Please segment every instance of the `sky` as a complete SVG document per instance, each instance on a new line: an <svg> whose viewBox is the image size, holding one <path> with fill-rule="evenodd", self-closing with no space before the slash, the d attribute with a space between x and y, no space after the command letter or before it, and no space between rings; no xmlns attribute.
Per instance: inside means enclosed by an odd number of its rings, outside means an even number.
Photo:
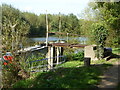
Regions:
<svg viewBox="0 0 120 90"><path fill-rule="evenodd" d="M83 12L84 8L88 6L87 5L89 1L90 0L2 0L2 3L5 3L11 5L16 8L20 10L21 11L26 11L34 13L38 15L41 14L45 14L47 9L47 13L52 14L58 14L60 12L62 14L67 14L65 15L72 13L78 17L79 17L80 13Z"/></svg>

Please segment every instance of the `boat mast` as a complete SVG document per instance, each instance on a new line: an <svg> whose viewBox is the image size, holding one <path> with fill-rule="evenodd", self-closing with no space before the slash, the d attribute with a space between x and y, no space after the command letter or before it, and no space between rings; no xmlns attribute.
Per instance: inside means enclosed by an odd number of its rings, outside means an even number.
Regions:
<svg viewBox="0 0 120 90"><path fill-rule="evenodd" d="M47 9L46 11L46 48L48 45L48 20L47 13Z"/></svg>

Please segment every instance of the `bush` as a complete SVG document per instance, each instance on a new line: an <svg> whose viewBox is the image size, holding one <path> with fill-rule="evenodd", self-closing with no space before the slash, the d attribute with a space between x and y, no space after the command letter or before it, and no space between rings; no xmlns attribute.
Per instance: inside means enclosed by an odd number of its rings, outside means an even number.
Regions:
<svg viewBox="0 0 120 90"><path fill-rule="evenodd" d="M75 54L73 54L73 58L72 56L73 60L78 60L83 61L84 59L84 52L79 52Z"/></svg>
<svg viewBox="0 0 120 90"><path fill-rule="evenodd" d="M84 52L79 52L77 53L67 53L66 55L66 59L67 61L78 60L83 61L84 57Z"/></svg>

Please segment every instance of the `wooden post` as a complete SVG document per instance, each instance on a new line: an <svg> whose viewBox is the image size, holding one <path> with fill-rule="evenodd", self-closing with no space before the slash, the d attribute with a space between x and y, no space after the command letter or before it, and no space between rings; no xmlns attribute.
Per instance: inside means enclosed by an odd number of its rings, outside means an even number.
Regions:
<svg viewBox="0 0 120 90"><path fill-rule="evenodd" d="M51 69L51 65L50 67L51 63L51 47L48 47L48 52L47 56L48 60L48 69Z"/></svg>
<svg viewBox="0 0 120 90"><path fill-rule="evenodd" d="M59 56L63 56L63 47L59 47ZM59 57L59 62L61 62L62 61L62 57Z"/></svg>
<svg viewBox="0 0 120 90"><path fill-rule="evenodd" d="M60 55L60 51L58 46L57 48L57 66L59 63L59 57L58 56Z"/></svg>
<svg viewBox="0 0 120 90"><path fill-rule="evenodd" d="M51 69L53 69L53 63L54 57L53 59L54 55L54 47L51 47Z"/></svg>
<svg viewBox="0 0 120 90"><path fill-rule="evenodd" d="M47 9L46 11L46 48L48 45L48 22L47 13Z"/></svg>
<svg viewBox="0 0 120 90"><path fill-rule="evenodd" d="M53 69L53 62L55 58L54 59L55 55L55 47L51 46L49 47L48 48L48 56L47 54L48 62L48 69Z"/></svg>

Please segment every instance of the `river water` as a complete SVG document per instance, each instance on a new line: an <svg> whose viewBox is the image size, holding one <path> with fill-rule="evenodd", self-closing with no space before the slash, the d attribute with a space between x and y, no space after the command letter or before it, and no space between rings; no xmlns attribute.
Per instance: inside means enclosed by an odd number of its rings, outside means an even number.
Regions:
<svg viewBox="0 0 120 90"><path fill-rule="evenodd" d="M80 44L86 44L86 41L89 39L85 37L65 37L64 35L64 37L50 36L49 35L48 41L52 41L65 40L65 41L70 40L76 40L80 42ZM29 38L28 41L31 42L45 42L46 41L46 37L35 37L33 38Z"/></svg>

